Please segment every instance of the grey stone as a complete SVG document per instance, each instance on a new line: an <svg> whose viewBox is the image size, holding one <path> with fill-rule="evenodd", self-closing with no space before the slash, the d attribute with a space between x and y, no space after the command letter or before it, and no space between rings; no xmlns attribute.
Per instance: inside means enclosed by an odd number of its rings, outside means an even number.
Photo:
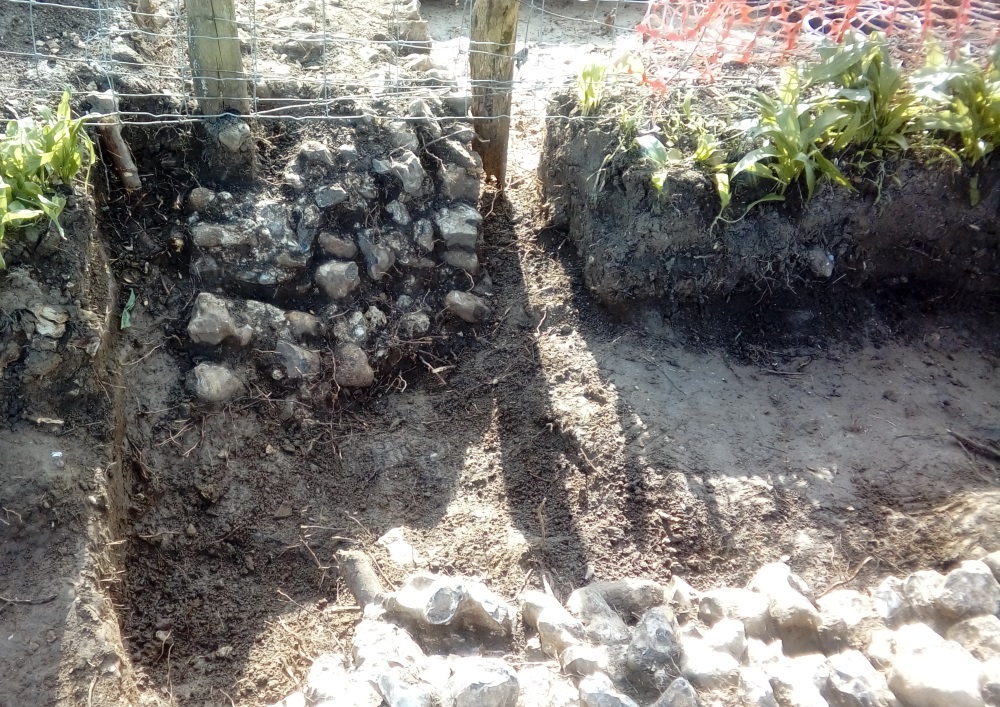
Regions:
<svg viewBox="0 0 1000 707"><path fill-rule="evenodd" d="M430 147L439 158L446 162L471 171L475 173L481 170L482 164L479 155L467 149L460 141L453 139L446 139L435 142Z"/></svg>
<svg viewBox="0 0 1000 707"><path fill-rule="evenodd" d="M472 275L478 274L480 270L480 264L477 254L459 249L449 249L444 254L443 259L446 264L457 269L463 270Z"/></svg>
<svg viewBox="0 0 1000 707"><path fill-rule="evenodd" d="M628 644L631 638L630 631L621 618L607 603L601 595L587 586L573 591L566 602L566 608L574 616L583 622L587 637L592 641L599 644ZM467 294L466 298L476 296ZM455 293L449 293L449 298Z"/></svg>
<svg viewBox="0 0 1000 707"><path fill-rule="evenodd" d="M395 223L402 226L409 225L411 222L411 218L407 209L406 206L397 200L393 200L386 205L386 210Z"/></svg>
<svg viewBox="0 0 1000 707"><path fill-rule="evenodd" d="M513 610L506 602L480 582L442 576L424 572L420 572L409 576L402 587L387 598L385 605L388 616L424 627L445 625L456 628L465 626L506 635L510 633Z"/></svg>
<svg viewBox="0 0 1000 707"><path fill-rule="evenodd" d="M679 675L680 649L676 635L677 627L673 612L669 607L662 606L651 609L644 614L636 629L628 648L626 662L629 672L639 684L662 692Z"/></svg>
<svg viewBox="0 0 1000 707"><path fill-rule="evenodd" d="M603 674L599 673L582 678L579 684L580 701L584 707L638 707L637 703L630 698L615 689L610 678Z"/></svg>
<svg viewBox="0 0 1000 707"><path fill-rule="evenodd" d="M376 281L381 280L395 264L395 253L385 245L374 243L366 232L359 236L358 241L361 251L364 256L369 277Z"/></svg>
<svg viewBox="0 0 1000 707"><path fill-rule="evenodd" d="M364 344L367 340L369 333L369 323L366 317L360 312L355 311L346 317L338 317L335 321L333 327L334 338L339 342L344 343L353 343L359 345Z"/></svg>
<svg viewBox="0 0 1000 707"><path fill-rule="evenodd" d="M445 309L456 316L469 323L479 323L491 317L491 311L485 300L475 295L455 290L448 293L444 301Z"/></svg>
<svg viewBox="0 0 1000 707"><path fill-rule="evenodd" d="M112 60L123 63L140 65L144 63L142 57L138 52L123 41L117 41L110 47L110 56Z"/></svg>
<svg viewBox="0 0 1000 707"><path fill-rule="evenodd" d="M372 200L378 198L378 191L374 180L370 174L363 174L357 186L357 193L367 200Z"/></svg>
<svg viewBox="0 0 1000 707"><path fill-rule="evenodd" d="M743 622L747 636L766 640L772 637L773 629L769 611L769 601L763 594L740 588L718 588L702 593L698 608L698 618L710 626L724 618L739 620Z"/></svg>
<svg viewBox="0 0 1000 707"><path fill-rule="evenodd" d="M346 201L349 196L346 190L339 185L330 185L317 188L314 194L316 205L321 208L329 208L340 204Z"/></svg>
<svg viewBox="0 0 1000 707"><path fill-rule="evenodd" d="M705 643L713 649L727 652L740 663L747 652L747 641L743 622L733 619L722 619L710 628L700 632Z"/></svg>
<svg viewBox="0 0 1000 707"><path fill-rule="evenodd" d="M537 622L542 611L547 608L564 609L555 597L542 591L529 589L522 592L519 596L520 610L522 619L525 624L530 627L536 629L538 628Z"/></svg>
<svg viewBox="0 0 1000 707"><path fill-rule="evenodd" d="M291 207L287 204L264 200L259 202L248 202L240 205L241 216L222 229L193 228L196 256L191 265L192 273L202 278L209 285L221 285L242 288L248 286L264 290L267 295L273 295L272 289L291 282L303 272L308 264L315 236L314 221L318 224L318 213L313 215L310 208Z"/></svg>
<svg viewBox="0 0 1000 707"><path fill-rule="evenodd" d="M651 707L702 707L694 688L687 679L681 677L674 680L661 695Z"/></svg>
<svg viewBox="0 0 1000 707"><path fill-rule="evenodd" d="M821 621L818 611L809 599L803 594L804 584L785 563L770 563L761 567L748 584L748 588L765 596L769 603L769 613L783 640L789 640L793 635L807 639L815 633Z"/></svg>
<svg viewBox="0 0 1000 707"><path fill-rule="evenodd" d="M418 98L411 102L409 109L409 115L413 120L413 124L417 126L426 136L430 140L439 140L442 136L442 132L440 124L435 114L427 100L422 98Z"/></svg>
<svg viewBox="0 0 1000 707"><path fill-rule="evenodd" d="M848 648L860 650L869 645L872 632L883 625L876 612L872 599L867 595L854 590L842 589L828 593L816 600L820 611L821 623L818 630L820 645L826 654L839 652Z"/></svg>
<svg viewBox="0 0 1000 707"><path fill-rule="evenodd" d="M229 400L242 390L243 386L242 382L236 374L226 366L206 363L201 363L194 367L189 378L189 388L200 401L207 403L217 403Z"/></svg>
<svg viewBox="0 0 1000 707"><path fill-rule="evenodd" d="M609 658L605 647L586 644L569 645L562 653L559 658L564 674L582 676L590 675L600 672L607 672L609 668Z"/></svg>
<svg viewBox="0 0 1000 707"><path fill-rule="evenodd" d="M411 338L422 335L428 332L430 328L430 319L426 313L422 312L412 312L403 315L400 319L399 324L400 332L409 338Z"/></svg>
<svg viewBox="0 0 1000 707"><path fill-rule="evenodd" d="M310 163L326 166L334 166L334 160L333 154L329 147L317 141L310 140L303 143L299 149L299 155Z"/></svg>
<svg viewBox="0 0 1000 707"><path fill-rule="evenodd" d="M861 652L853 649L829 656L829 674L825 684L820 687L821 693L831 707L898 707L898 701L889 689L885 676L873 667Z"/></svg>
<svg viewBox="0 0 1000 707"><path fill-rule="evenodd" d="M253 337L253 330L248 326L238 326L230 311L228 300L209 293L200 293L196 298L192 315L187 328L188 334L192 341L197 344L217 345L225 342L245 347Z"/></svg>
<svg viewBox="0 0 1000 707"><path fill-rule="evenodd" d="M588 587L602 597L608 605L626 621L641 617L649 610L665 603L665 587L656 581L634 578L625 578L620 580L592 582Z"/></svg>
<svg viewBox="0 0 1000 707"><path fill-rule="evenodd" d="M356 146L352 144L341 144L337 150L337 155L340 161L349 169L356 169L364 166L364 159L359 153Z"/></svg>
<svg viewBox="0 0 1000 707"><path fill-rule="evenodd" d="M441 193L451 201L457 201L466 200L475 203L479 200L482 185L480 172L456 165L443 162L439 167L438 174L441 186Z"/></svg>
<svg viewBox="0 0 1000 707"><path fill-rule="evenodd" d="M357 255L358 249L356 244L350 238L338 236L327 232L321 232L318 238L320 245L324 252L334 257L344 260L348 260L352 259Z"/></svg>
<svg viewBox="0 0 1000 707"><path fill-rule="evenodd" d="M319 318L313 315L304 312L292 311L288 311L284 314L290 332L295 339L300 340L305 337L318 337L324 334L325 328Z"/></svg>
<svg viewBox="0 0 1000 707"><path fill-rule="evenodd" d="M810 270L815 277L822 279L826 279L832 276L834 269L835 260L833 255L829 253L823 248L818 246L809 250L806 257Z"/></svg>
<svg viewBox="0 0 1000 707"><path fill-rule="evenodd" d="M342 343L335 350L335 359L336 365L335 380L340 386L349 388L354 387L368 387L374 382L374 372L369 363L368 358L364 351L355 344L347 343Z"/></svg>
<svg viewBox="0 0 1000 707"><path fill-rule="evenodd" d="M1000 584L994 577L990 567L981 561L973 560L964 562L947 574L936 600L936 607L942 618L952 621L977 616L996 614L1000 605Z"/></svg>
<svg viewBox="0 0 1000 707"><path fill-rule="evenodd" d="M434 232L432 223L427 219L420 219L415 222L413 229L413 237L416 244L425 252L431 252L434 248Z"/></svg>
<svg viewBox="0 0 1000 707"><path fill-rule="evenodd" d="M949 627L945 638L956 642L981 661L987 661L993 659L1000 659L1000 619L995 615L987 615L966 619Z"/></svg>
<svg viewBox="0 0 1000 707"><path fill-rule="evenodd" d="M940 573L932 570L925 570L913 573L906 578L903 583L903 593L914 616L922 621L935 622L937 618L936 601L939 595L945 579Z"/></svg>
<svg viewBox="0 0 1000 707"><path fill-rule="evenodd" d="M251 132L250 128L246 123L237 120L231 122L218 132L217 136L220 144L230 152L237 153L241 151L251 136Z"/></svg>
<svg viewBox="0 0 1000 707"><path fill-rule="evenodd" d="M869 660L877 669L884 670L890 668L898 655L908 652L921 651L940 648L946 643L945 639L926 624L922 623L903 624L895 630L879 629L873 632L871 644L863 652Z"/></svg>
<svg viewBox="0 0 1000 707"><path fill-rule="evenodd" d="M215 200L216 196L212 190L202 187L196 187L188 194L188 206L192 211L200 213L206 212Z"/></svg>
<svg viewBox="0 0 1000 707"><path fill-rule="evenodd" d="M415 153L419 150L420 145L416 135L413 129L406 121L396 120L388 123L386 127L390 145L394 148L398 148L408 150Z"/></svg>
<svg viewBox="0 0 1000 707"><path fill-rule="evenodd" d="M515 707L519 692L517 678L513 670L501 659L475 658L465 658L456 662L452 668L452 675L445 690L450 703L455 707Z"/></svg>
<svg viewBox="0 0 1000 707"><path fill-rule="evenodd" d="M697 617L700 593L681 577L675 574L665 586L665 603L673 609L678 621L682 623L690 617Z"/></svg>
<svg viewBox="0 0 1000 707"><path fill-rule="evenodd" d="M318 207L313 204L307 204L301 211L298 223L296 227L296 234L300 239L305 240L312 241L318 232L321 219L321 213Z"/></svg>
<svg viewBox="0 0 1000 707"><path fill-rule="evenodd" d="M403 191L412 195L421 195L423 182L426 175L418 157L411 150L401 150L399 156L393 156L388 160L373 160L373 168L377 174L392 174L399 178L402 184Z"/></svg>
<svg viewBox="0 0 1000 707"><path fill-rule="evenodd" d="M317 352L308 350L284 340L278 340L276 347L277 354L282 360L287 378L294 380L315 377L320 371L320 358Z"/></svg>
<svg viewBox="0 0 1000 707"><path fill-rule="evenodd" d="M310 17L304 16L293 16L280 17L274 24L275 28L286 32L289 30L298 30L313 31L315 28L315 23Z"/></svg>
<svg viewBox="0 0 1000 707"><path fill-rule="evenodd" d="M466 204L458 204L451 207L439 210L434 219L438 227L441 236L449 247L460 246L474 251L477 246L479 227L482 221L482 217L474 207Z"/></svg>
<svg viewBox="0 0 1000 707"><path fill-rule="evenodd" d="M437 696L432 686L422 681L417 680L397 669L391 669L377 675L375 683L386 704L390 707L434 707L438 702Z"/></svg>
<svg viewBox="0 0 1000 707"><path fill-rule="evenodd" d="M903 641L899 641L888 679L889 686L897 698L908 707L985 707L979 685L981 670L980 664L970 653L954 642L943 641L938 645L922 646L908 645Z"/></svg>
<svg viewBox="0 0 1000 707"><path fill-rule="evenodd" d="M579 692L569 679L559 673L557 665L529 665L518 671L517 676L519 687L518 707L579 707Z"/></svg>
<svg viewBox="0 0 1000 707"><path fill-rule="evenodd" d="M357 264L352 261L332 261L320 265L317 269L315 279L317 284L324 292L328 296L334 299L341 299L346 297L360 286L360 276Z"/></svg>

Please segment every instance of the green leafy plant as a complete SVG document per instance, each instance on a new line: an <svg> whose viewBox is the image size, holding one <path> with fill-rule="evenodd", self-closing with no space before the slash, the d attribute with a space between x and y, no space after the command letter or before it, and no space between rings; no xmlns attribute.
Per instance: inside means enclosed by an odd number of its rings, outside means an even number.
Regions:
<svg viewBox="0 0 1000 707"><path fill-rule="evenodd" d="M655 170L651 177L651 181L657 192L662 192L669 174L669 167L683 161L683 155L678 148L667 148L655 134L645 134L635 138L635 143L642 157L653 165Z"/></svg>
<svg viewBox="0 0 1000 707"><path fill-rule="evenodd" d="M962 146L959 154L973 165L996 150L1000 144L1000 45L985 66L979 65L966 56L961 56L957 61L949 63L939 48L933 47L929 50L924 67L914 75L913 82L918 96L929 108L919 121L923 130L954 134L960 139Z"/></svg>
<svg viewBox="0 0 1000 707"><path fill-rule="evenodd" d="M908 149L907 134L913 131L918 113L917 97L909 88L901 66L890 56L885 36L877 33L867 38L857 32L847 36L842 43L819 47L819 60L804 71L804 87L820 87L819 103L828 102L849 115L839 129L831 147L834 152L841 152L851 147L871 152L880 158L886 149Z"/></svg>
<svg viewBox="0 0 1000 707"><path fill-rule="evenodd" d="M811 198L818 180L824 176L845 187L851 188L850 184L835 164L822 153L824 149L830 147L851 118L850 114L828 101L810 101L802 96L799 72L795 67L785 67L776 97L759 92L752 99L759 112L759 117L748 132L763 144L742 157L730 171L730 182L744 172L775 181L777 196L783 196L788 187L804 174L808 198Z"/></svg>
<svg viewBox="0 0 1000 707"><path fill-rule="evenodd" d="M596 113L603 100L604 78L607 71L607 65L599 62L594 62L583 67L578 75L577 84L578 101L583 115L590 116Z"/></svg>
<svg viewBox="0 0 1000 707"><path fill-rule="evenodd" d="M69 92L65 92L56 111L43 106L36 109L38 118L31 116L8 122L6 132L0 139L0 248L7 228L18 228L47 217L63 236L59 218L66 202L58 187L69 187L83 169L89 176L89 168L96 159L91 140L83 128L83 119L72 119ZM0 255L0 269L6 266Z"/></svg>

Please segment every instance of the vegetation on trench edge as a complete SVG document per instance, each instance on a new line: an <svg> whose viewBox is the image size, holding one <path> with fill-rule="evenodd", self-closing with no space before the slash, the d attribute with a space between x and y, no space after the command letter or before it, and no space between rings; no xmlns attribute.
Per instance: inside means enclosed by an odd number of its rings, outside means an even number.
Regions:
<svg viewBox="0 0 1000 707"><path fill-rule="evenodd" d="M727 96L728 115L715 116L693 109L691 92L680 102L679 109L646 118L643 104L621 109L619 117L619 144L602 166L602 173L616 153L632 150L654 168L650 179L657 192L666 192L670 170L687 162L709 172L715 181L721 208L715 222L737 222L760 203L784 200L790 187L803 187L803 199L811 198L818 183L824 179L853 190L851 178L873 173L880 191L885 173L884 162L894 154L913 149L944 154L961 166L971 167L970 200L974 206L979 198L975 167L1000 147L1000 46L984 65L963 54L950 62L935 45L929 49L923 66L908 76L891 55L884 36L855 34L821 48L816 62L785 67L774 91ZM636 75L661 100L667 92L649 84L638 60L622 57L610 65L618 70L612 77L625 73ZM727 213L739 188L758 195L733 219ZM731 117L742 112L751 116L730 128Z"/></svg>
<svg viewBox="0 0 1000 707"><path fill-rule="evenodd" d="M82 172L85 180L89 178L89 169L96 159L92 141L84 129L84 118L72 118L70 106L70 93L66 91L54 113L48 106L38 106L35 110L36 115L9 121L4 134L0 136L0 269L6 268L2 254L3 242L7 229L22 228L47 218L62 236L63 232L59 219L67 201L64 192Z"/></svg>

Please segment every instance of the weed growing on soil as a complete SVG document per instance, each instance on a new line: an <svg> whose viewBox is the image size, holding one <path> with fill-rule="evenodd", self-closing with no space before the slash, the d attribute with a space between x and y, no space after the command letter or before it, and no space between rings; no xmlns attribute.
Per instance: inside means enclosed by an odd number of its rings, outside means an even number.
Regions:
<svg viewBox="0 0 1000 707"><path fill-rule="evenodd" d="M58 187L69 187L80 172L94 163L95 155L91 140L83 128L83 119L72 119L69 92L65 92L55 113L49 108L44 106L37 108L38 117L29 116L8 122L6 132L0 139L0 249L7 228L22 227L44 217L48 218L63 236L59 218L66 202L65 196L58 193ZM0 254L0 269L6 266Z"/></svg>

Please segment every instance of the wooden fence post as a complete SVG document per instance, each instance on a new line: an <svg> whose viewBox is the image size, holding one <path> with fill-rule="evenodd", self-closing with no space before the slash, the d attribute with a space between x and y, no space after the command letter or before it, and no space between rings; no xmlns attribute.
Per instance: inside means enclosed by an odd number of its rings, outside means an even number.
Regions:
<svg viewBox="0 0 1000 707"><path fill-rule="evenodd" d="M474 146L482 158L485 174L495 178L500 189L504 189L505 183L510 124L511 97L519 0L475 0L472 12L470 43L470 68L472 83L472 113L478 138Z"/></svg>
<svg viewBox="0 0 1000 707"><path fill-rule="evenodd" d="M189 50L195 93L203 115L217 115L231 108L245 115L248 111L248 98L247 83L243 68L233 0L184 0L188 19Z"/></svg>

